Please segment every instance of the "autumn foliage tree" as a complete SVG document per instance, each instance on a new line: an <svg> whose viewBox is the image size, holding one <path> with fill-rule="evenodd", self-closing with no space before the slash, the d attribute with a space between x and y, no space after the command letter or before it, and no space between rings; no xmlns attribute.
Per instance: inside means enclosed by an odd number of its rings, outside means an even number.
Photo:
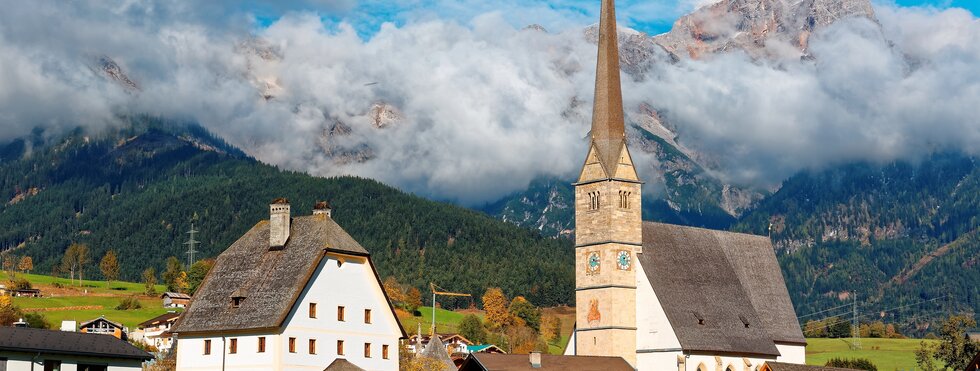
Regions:
<svg viewBox="0 0 980 371"><path fill-rule="evenodd" d="M482 298L484 309L486 313L486 319L489 327L494 330L499 329L510 323L511 315L508 310L507 304L507 300L500 288L488 288Z"/></svg>
<svg viewBox="0 0 980 371"><path fill-rule="evenodd" d="M33 271L33 259L29 256L24 256L20 258L17 268L22 272L24 272L29 273L32 269Z"/></svg>
<svg viewBox="0 0 980 371"><path fill-rule="evenodd" d="M512 320L516 323L524 324L536 332L539 331L540 327L541 314L540 310L522 296L517 296L512 300L508 309L509 314L512 316Z"/></svg>
<svg viewBox="0 0 980 371"><path fill-rule="evenodd" d="M180 262L176 257L172 256L166 260L166 268L162 274L163 281L167 286L167 290L173 292L180 292L176 284L178 279L184 268Z"/></svg>
<svg viewBox="0 0 980 371"><path fill-rule="evenodd" d="M213 267L215 263L215 259L205 259L196 262L192 265L187 275L188 285L188 293L193 294L199 287L208 273Z"/></svg>
<svg viewBox="0 0 980 371"><path fill-rule="evenodd" d="M552 343L556 343L561 337L561 321L559 317L550 315L542 317L541 330L541 334L544 339Z"/></svg>
<svg viewBox="0 0 980 371"><path fill-rule="evenodd" d="M107 286L111 286L111 282L118 279L120 270L119 264L114 250L109 250L103 257L100 262L99 266L103 276L107 282Z"/></svg>

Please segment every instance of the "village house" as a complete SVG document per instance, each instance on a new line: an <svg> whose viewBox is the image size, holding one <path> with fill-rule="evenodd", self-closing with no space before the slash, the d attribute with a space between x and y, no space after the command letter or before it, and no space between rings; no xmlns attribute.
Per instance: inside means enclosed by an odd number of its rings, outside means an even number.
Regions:
<svg viewBox="0 0 980 371"><path fill-rule="evenodd" d="M459 334L441 334L439 337L445 347L448 354L460 354L464 355L469 353L468 347L473 345L471 341ZM430 341L431 337L430 335L412 335L407 342L406 349L413 354L425 348Z"/></svg>
<svg viewBox="0 0 980 371"><path fill-rule="evenodd" d="M181 293L169 292L164 292L161 296L163 303L164 308L185 308L189 305L192 298L190 295Z"/></svg>
<svg viewBox="0 0 980 371"><path fill-rule="evenodd" d="M292 217L288 200L278 198L270 206L270 219L261 221L217 257L215 264L203 281L187 310L172 331L177 338L177 370L306 370L352 365L365 370L398 370L399 340L406 336L383 289L369 253L333 220L327 203L317 203L312 215Z"/></svg>
<svg viewBox="0 0 980 371"><path fill-rule="evenodd" d="M153 359L151 355L122 340L113 337L75 332L69 332L29 328L0 327L0 370L7 371L52 370L103 371L137 371L142 369L142 362Z"/></svg>
<svg viewBox="0 0 980 371"><path fill-rule="evenodd" d="M42 297L41 290L33 288L25 288L21 289L16 289L8 290L11 296L18 297Z"/></svg>
<svg viewBox="0 0 980 371"><path fill-rule="evenodd" d="M103 316L98 317L98 318L83 322L79 325L80 332L84 333L97 334L110 335L122 340L127 340L127 334L126 330L122 324L108 320Z"/></svg>
<svg viewBox="0 0 980 371"><path fill-rule="evenodd" d="M771 243L767 237L648 222L641 219L641 182L627 147L620 73L614 0L602 0L600 19L596 85L589 150L575 187L576 327L564 354L621 357L638 370L725 371L759 370L766 361L804 364L806 344Z"/></svg>
<svg viewBox="0 0 980 371"><path fill-rule="evenodd" d="M516 355L481 353L470 354L460 366L459 371L518 371L523 370L534 371L539 370L574 371L634 371L633 367L620 357L582 356L572 356L544 355L538 352L533 352L528 355Z"/></svg>
<svg viewBox="0 0 980 371"><path fill-rule="evenodd" d="M147 345L155 348L161 352L169 351L172 345L172 336L171 329L181 315L171 311L143 322L138 325L138 329L142 342Z"/></svg>

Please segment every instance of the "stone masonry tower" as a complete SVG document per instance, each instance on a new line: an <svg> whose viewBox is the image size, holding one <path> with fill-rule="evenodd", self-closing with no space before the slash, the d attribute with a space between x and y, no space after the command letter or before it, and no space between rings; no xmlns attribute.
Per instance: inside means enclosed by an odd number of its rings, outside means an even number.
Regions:
<svg viewBox="0 0 980 371"><path fill-rule="evenodd" d="M625 142L624 114L621 90L617 31L614 0L602 0L599 32L597 73L590 148L578 181L575 185L576 259L576 312L575 355L620 356L635 366L636 362L636 254L642 250L641 185Z"/></svg>

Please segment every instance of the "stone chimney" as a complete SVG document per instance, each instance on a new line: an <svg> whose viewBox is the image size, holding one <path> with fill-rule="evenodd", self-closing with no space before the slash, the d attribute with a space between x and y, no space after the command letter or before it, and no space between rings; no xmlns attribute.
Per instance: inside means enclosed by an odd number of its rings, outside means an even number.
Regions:
<svg viewBox="0 0 980 371"><path fill-rule="evenodd" d="M529 353L529 360L532 368L540 368L542 367L541 356L541 352L537 351L533 351Z"/></svg>
<svg viewBox="0 0 980 371"><path fill-rule="evenodd" d="M332 211L330 206L327 201L318 201L315 205L313 211L313 215L324 215L328 218L332 216Z"/></svg>
<svg viewBox="0 0 980 371"><path fill-rule="evenodd" d="M290 219L291 215L289 201L284 198L279 198L270 203L270 247L284 247L289 238L290 232Z"/></svg>

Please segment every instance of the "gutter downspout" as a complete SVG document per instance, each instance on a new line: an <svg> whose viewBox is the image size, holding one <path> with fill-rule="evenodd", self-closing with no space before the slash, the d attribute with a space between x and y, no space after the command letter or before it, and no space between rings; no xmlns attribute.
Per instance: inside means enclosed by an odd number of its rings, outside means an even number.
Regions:
<svg viewBox="0 0 980 371"><path fill-rule="evenodd" d="M31 371L34 371L35 364L37 359L40 357L41 353L39 352L38 351L34 357L32 357L31 364Z"/></svg>
<svg viewBox="0 0 980 371"><path fill-rule="evenodd" d="M226 337L222 335L222 358L221 371L225 371L225 364L227 347L226 344Z"/></svg>

